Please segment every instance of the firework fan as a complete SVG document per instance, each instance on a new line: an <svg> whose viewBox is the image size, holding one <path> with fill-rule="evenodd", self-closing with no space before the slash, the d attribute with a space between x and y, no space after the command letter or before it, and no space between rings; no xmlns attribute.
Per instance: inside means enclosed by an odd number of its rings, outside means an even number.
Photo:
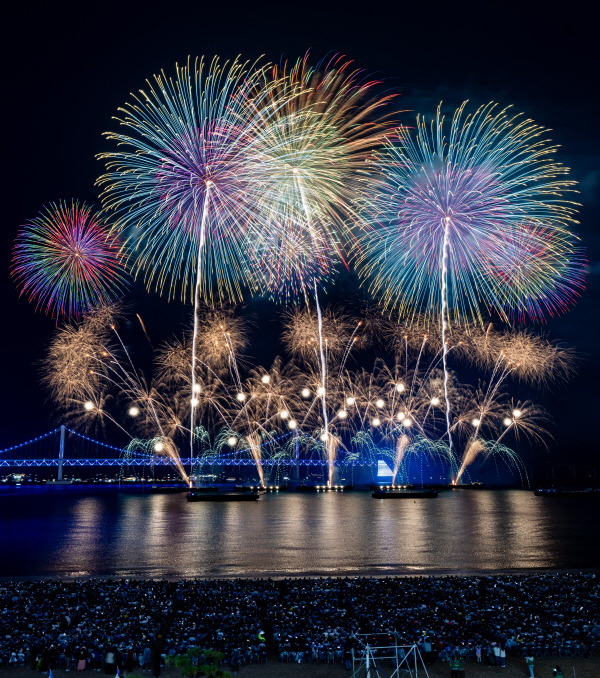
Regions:
<svg viewBox="0 0 600 678"><path fill-rule="evenodd" d="M420 311L443 314L444 320L456 322L482 321L484 311L496 311L504 321L520 315L539 320L545 315L564 310L577 294L583 283L583 260L569 229L574 220L576 205L563 197L575 184L568 179L568 169L552 160L556 149L544 139L545 130L531 121L514 116L490 103L468 116L461 105L447 128L440 107L430 127L424 117L418 117L416 133L400 127L397 142L388 142L385 149L376 156L375 165L386 178L366 205L367 218L376 228L364 238L358 260L364 277L371 277L371 291L380 294L385 305L408 317Z"/></svg>
<svg viewBox="0 0 600 678"><path fill-rule="evenodd" d="M125 287L125 279L119 256L119 247L113 236L109 236L105 225L84 203L72 202L51 203L35 218L21 227L13 250L12 273L21 294L54 317L65 316L80 316L97 307L109 304L117 298Z"/></svg>

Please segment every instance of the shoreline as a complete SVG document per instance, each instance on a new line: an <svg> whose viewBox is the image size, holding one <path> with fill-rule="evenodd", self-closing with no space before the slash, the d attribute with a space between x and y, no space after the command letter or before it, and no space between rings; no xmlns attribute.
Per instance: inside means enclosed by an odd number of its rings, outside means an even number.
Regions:
<svg viewBox="0 0 600 678"><path fill-rule="evenodd" d="M102 581L120 580L139 581L180 581L255 580L271 580L275 581L308 579L312 580L325 579L410 579L423 577L428 578L482 578L506 576L530 576L538 574L561 574L594 573L600 575L600 567L582 567L580 568L542 568L489 570L433 571L409 573L384 573L373 570L364 570L345 573L336 568L335 573L305 572L301 573L255 573L210 575L203 574L152 576L138 573L110 574L54 574L25 576L21 575L0 575L0 583L7 582L66 581L71 582L97 580Z"/></svg>

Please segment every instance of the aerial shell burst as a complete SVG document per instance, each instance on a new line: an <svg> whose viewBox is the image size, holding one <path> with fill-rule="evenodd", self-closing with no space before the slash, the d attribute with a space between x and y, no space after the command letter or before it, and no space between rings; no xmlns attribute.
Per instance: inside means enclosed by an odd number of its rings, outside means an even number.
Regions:
<svg viewBox="0 0 600 678"><path fill-rule="evenodd" d="M448 127L440 107L430 125L422 115L417 118L416 132L405 127L397 129L397 141L389 141L383 151L377 153L374 163L384 177L365 204L365 218L374 228L362 238L356 257L363 277L370 279L370 290L380 295L385 305L407 317L418 312L439 313L445 287L448 323L482 322L488 312L497 313L503 321L528 317L538 321L567 307L583 287L584 258L569 227L575 222L576 204L564 196L573 189L575 182L568 179L568 169L552 159L557 147L548 144L543 127L490 103L469 114L465 113L466 101L454 114Z"/></svg>
<svg viewBox="0 0 600 678"><path fill-rule="evenodd" d="M263 262L261 286L274 298L285 301L307 298L314 293L314 283L332 277L337 263L344 262L344 253L353 237L351 229L361 222L354 206L356 193L367 193L369 172L365 161L375 148L380 147L393 125L385 108L392 96L376 96L377 81L368 79L344 56L336 55L311 67L307 55L290 66L286 63L267 73L267 83L274 85L268 91L274 113L262 133L256 137L256 153L261 157L264 170L260 205L268 218L260 235L253 243L256 252L255 259Z"/></svg>
<svg viewBox="0 0 600 678"><path fill-rule="evenodd" d="M103 220L84 203L74 200L69 202L51 203L33 219L21 227L14 246L11 272L19 290L40 308L53 317L76 317L115 301L126 287L126 275L120 259L118 243Z"/></svg>
<svg viewBox="0 0 600 678"><path fill-rule="evenodd" d="M285 323L282 339L290 354L299 357L312 364L314 360L319 363L319 334L318 321L315 313L308 308L295 308L285 314ZM354 327L350 317L337 310L327 308L322 311L322 333L327 357L337 359L347 350L352 339Z"/></svg>
<svg viewBox="0 0 600 678"><path fill-rule="evenodd" d="M546 315L556 315L566 312L570 304L583 288L586 262L581 249L575 246L573 237L568 231L534 221L513 223L490 242L481 262L485 275L490 277L507 292L508 297L502 310L510 319L542 321Z"/></svg>
<svg viewBox="0 0 600 678"><path fill-rule="evenodd" d="M248 243L257 237L263 214L261 177L264 172L260 156L254 151L256 138L266 123L273 107L281 103L268 98L269 88L275 85L264 82L264 66L236 60L222 64L216 56L209 64L202 58L177 67L174 78L161 73L120 110L122 131L106 133L107 138L120 144L118 149L98 156L106 161L107 172L97 181L102 188L103 207L117 216L116 227L123 235L129 262L136 275L142 274L147 286L167 295L193 301L197 295L207 302L234 302L242 299L244 286L256 289L248 256Z"/></svg>

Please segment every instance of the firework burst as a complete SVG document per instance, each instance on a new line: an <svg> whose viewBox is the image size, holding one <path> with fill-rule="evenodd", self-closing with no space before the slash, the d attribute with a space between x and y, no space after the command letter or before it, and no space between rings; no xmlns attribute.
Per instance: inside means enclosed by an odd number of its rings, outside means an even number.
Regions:
<svg viewBox="0 0 600 678"><path fill-rule="evenodd" d="M580 248L576 246L573 236L564 230L533 221L513 224L490 240L482 258L483 275L486 279L491 278L493 286L501 288L507 297L501 312L511 319L542 321L546 315L557 315L565 312L573 299L578 296L584 285L584 274L586 263Z"/></svg>
<svg viewBox="0 0 600 678"><path fill-rule="evenodd" d="M70 204L66 202L52 203L34 219L22 226L17 236L13 251L12 274L21 293L26 295L35 305L54 317L67 316L80 316L100 306L113 303L127 286L119 255L119 246L114 237L109 235L107 225L83 203L73 200Z"/></svg>
<svg viewBox="0 0 600 678"><path fill-rule="evenodd" d="M385 178L366 205L366 217L376 228L364 237L357 257L363 277L370 278L370 289L381 296L386 308L398 310L405 318L419 312L439 314L441 309L448 323L481 322L486 312L494 312L507 321L516 315L538 319L566 308L582 288L583 260L569 227L575 222L576 204L564 197L575 185L568 177L568 169L552 159L557 148L547 143L543 128L491 103L467 115L463 103L447 126L440 107L430 126L423 117L418 117L416 134L404 127L397 131L397 142L389 141L384 150L376 154L375 165Z"/></svg>
<svg viewBox="0 0 600 678"><path fill-rule="evenodd" d="M296 308L286 314L283 335L283 340L290 354L312 363L318 363L320 359L319 352L319 324L316 312L308 308L300 309ZM327 360L337 360L345 353L353 339L353 331L356 325L348 315L328 308L323 311L321 321L321 331Z"/></svg>
<svg viewBox="0 0 600 678"><path fill-rule="evenodd" d="M105 307L87 316L79 323L69 323L58 329L50 343L46 357L43 363L42 382L48 389L54 404L62 408L67 408L75 403L81 404L98 393L104 372L99 361L99 357L107 357L110 340L110 325L118 314L118 309Z"/></svg>
<svg viewBox="0 0 600 678"><path fill-rule="evenodd" d="M122 108L119 122L125 131L107 133L107 137L119 144L119 150L102 154L100 158L106 160L107 173L97 181L103 188L102 198L104 209L116 213L116 227L123 235L131 266L136 274L142 274L147 285L173 297L179 292L181 298L194 300L197 291L205 301L239 301L242 297L242 287L254 285L248 259L248 243L257 236L262 206L261 159L252 150L255 137L269 116L267 99L268 89L263 77L264 66L234 61L223 64L215 57L209 65L202 58L177 68L174 78L162 73L147 83L147 87Z"/></svg>
<svg viewBox="0 0 600 678"><path fill-rule="evenodd" d="M360 223L354 205L357 192L367 191L366 159L375 148L381 145L390 125L382 109L392 97L374 97L375 81L370 81L344 57L336 56L313 67L308 64L308 54L289 68L287 63L272 69L268 79L274 114L256 138L256 150L263 160L264 180L261 204L270 221L255 242L256 258L263 262L261 286L276 298L285 300L313 294L314 283L332 276L336 263L344 261L344 249L351 237L350 227Z"/></svg>

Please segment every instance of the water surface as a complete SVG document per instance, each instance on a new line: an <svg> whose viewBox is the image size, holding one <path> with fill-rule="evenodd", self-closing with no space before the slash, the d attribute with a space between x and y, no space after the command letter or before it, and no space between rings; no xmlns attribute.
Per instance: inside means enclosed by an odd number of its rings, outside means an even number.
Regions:
<svg viewBox="0 0 600 678"><path fill-rule="evenodd" d="M226 503L186 503L184 494L121 493L113 488L74 487L1 489L0 496L0 577L68 576L179 577L465 573L539 569L597 568L600 562L600 500L535 497L532 492L519 490L447 491L430 500L373 500L368 492L306 494L289 492L263 495L258 502Z"/></svg>

